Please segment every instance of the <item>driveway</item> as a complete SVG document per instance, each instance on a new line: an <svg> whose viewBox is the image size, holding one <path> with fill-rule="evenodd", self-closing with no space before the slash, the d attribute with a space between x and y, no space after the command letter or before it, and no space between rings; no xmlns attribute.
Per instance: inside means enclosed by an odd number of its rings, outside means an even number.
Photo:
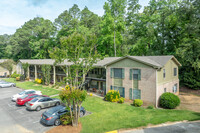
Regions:
<svg viewBox="0 0 200 133"><path fill-rule="evenodd" d="M179 123L172 125L158 127L148 128L141 129L137 130L121 131L120 133L200 133L200 121L196 122L191 122L183 123Z"/></svg>
<svg viewBox="0 0 200 133"><path fill-rule="evenodd" d="M15 87L11 87L9 88L0 88L0 127L1 133L42 133L54 127L52 126L45 126L40 123L41 114L47 109L44 109L38 112L34 111L27 111L25 107L26 106L16 106L16 103L11 101L11 96L23 90L20 89Z"/></svg>

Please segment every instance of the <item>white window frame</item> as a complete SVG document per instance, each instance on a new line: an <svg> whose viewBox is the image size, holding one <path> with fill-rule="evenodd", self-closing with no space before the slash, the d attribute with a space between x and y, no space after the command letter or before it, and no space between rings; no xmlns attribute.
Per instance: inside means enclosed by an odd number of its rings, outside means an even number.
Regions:
<svg viewBox="0 0 200 133"><path fill-rule="evenodd" d="M173 89L172 87L173 91L172 89L173 93L177 93L178 86L176 85L178 84L174 84Z"/></svg>
<svg viewBox="0 0 200 133"><path fill-rule="evenodd" d="M173 76L177 76L177 68L175 66ZM175 70L176 68L176 72L175 74Z"/></svg>
<svg viewBox="0 0 200 133"><path fill-rule="evenodd" d="M168 91L166 90L168 89L164 88L164 93Z"/></svg>
<svg viewBox="0 0 200 133"><path fill-rule="evenodd" d="M167 70L163 69L163 77L165 80L166 76L166 71Z"/></svg>

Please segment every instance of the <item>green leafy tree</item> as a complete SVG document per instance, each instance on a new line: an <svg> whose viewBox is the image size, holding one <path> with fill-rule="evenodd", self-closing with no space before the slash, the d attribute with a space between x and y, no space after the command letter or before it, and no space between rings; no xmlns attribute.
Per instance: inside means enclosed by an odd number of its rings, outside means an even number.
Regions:
<svg viewBox="0 0 200 133"><path fill-rule="evenodd" d="M180 3L180 7L178 11L179 16L179 20L181 28L181 38L180 45L176 52L176 54L178 58L182 64L182 66L180 70L180 79L183 84L184 85L192 89L199 89L200 87L200 40L199 35L200 37L200 24L199 17L200 11L199 6L200 8L200 3L198 0L194 0L188 1L184 0Z"/></svg>
<svg viewBox="0 0 200 133"><path fill-rule="evenodd" d="M8 53L6 52L9 52L10 48L8 49L6 48L9 43L11 35L3 34L5 35L0 35L0 59L3 58L8 58Z"/></svg>
<svg viewBox="0 0 200 133"><path fill-rule="evenodd" d="M27 22L20 28L14 33L10 39L10 45L7 46L12 48L10 53L11 55L9 56L16 60L21 59L40 58L49 58L48 51L50 48L51 50L53 46L50 39L54 34L55 28L50 20L46 20L42 18L37 17Z"/></svg>
<svg viewBox="0 0 200 133"><path fill-rule="evenodd" d="M13 69L13 65L16 64L12 59L9 59L7 60L2 63L0 63L0 67L1 66L9 71L9 77L12 73Z"/></svg>
<svg viewBox="0 0 200 133"><path fill-rule="evenodd" d="M64 61L65 59L71 62L73 64L66 70L65 68L64 70L68 76L66 80L68 85L69 85L70 90L69 95L72 96L70 95L74 96L69 98L66 97L66 100L68 100L72 101L73 111L73 115L71 111L72 123L73 126L77 126L79 117L80 109L82 102L83 102L82 95L84 92L78 90L82 89L85 81L85 76L92 67L93 65L97 60L99 56L95 50L96 40L97 40L95 35L84 36L76 32L71 35L67 37L63 37L61 40L61 48L55 48L55 50L51 52L51 57L56 60L56 63L60 63ZM83 77L84 78L79 78L79 77ZM75 95L71 94L75 93ZM70 103L69 101L68 104Z"/></svg>
<svg viewBox="0 0 200 133"><path fill-rule="evenodd" d="M50 65L42 65L41 69L43 74L43 83L47 85L51 84L50 83L50 75L51 69L52 69Z"/></svg>
<svg viewBox="0 0 200 133"><path fill-rule="evenodd" d="M31 78L29 77L28 76L28 70L30 65L27 63L22 63L22 67L24 71L24 74L25 78Z"/></svg>

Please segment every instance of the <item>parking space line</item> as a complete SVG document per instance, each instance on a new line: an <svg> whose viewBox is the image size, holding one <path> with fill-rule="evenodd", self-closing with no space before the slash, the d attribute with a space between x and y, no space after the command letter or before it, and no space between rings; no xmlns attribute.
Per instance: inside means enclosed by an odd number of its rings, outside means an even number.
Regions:
<svg viewBox="0 0 200 133"><path fill-rule="evenodd" d="M37 121L31 122L34 123L39 123L38 119Z"/></svg>

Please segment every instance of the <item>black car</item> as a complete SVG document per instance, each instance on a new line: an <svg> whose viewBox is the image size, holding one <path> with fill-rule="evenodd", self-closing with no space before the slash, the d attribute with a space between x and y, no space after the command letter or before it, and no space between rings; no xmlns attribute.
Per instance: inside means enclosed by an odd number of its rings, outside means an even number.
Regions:
<svg viewBox="0 0 200 133"><path fill-rule="evenodd" d="M68 113L68 111L65 106L61 105L54 107L49 109L42 114L41 117L42 117L40 121L44 124L47 125L53 125L57 126L60 125L61 121L60 123L60 116L66 113L67 111ZM84 108L82 106L80 112L80 117L84 116L86 112ZM72 109L73 111L73 108Z"/></svg>

